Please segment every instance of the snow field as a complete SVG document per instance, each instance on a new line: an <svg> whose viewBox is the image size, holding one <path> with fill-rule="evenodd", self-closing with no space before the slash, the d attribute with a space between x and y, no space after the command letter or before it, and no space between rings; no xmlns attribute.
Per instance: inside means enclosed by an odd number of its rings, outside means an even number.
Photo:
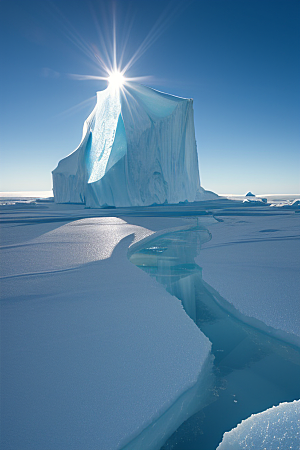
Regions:
<svg viewBox="0 0 300 450"><path fill-rule="evenodd" d="M133 240L149 235L151 231L117 218L89 218L61 225L57 222L50 231L45 232L45 224L11 226L6 232L6 239L11 243L0 250L5 260L1 282L2 389L2 449L20 448L33 450L48 449L114 449L129 448L158 449L167 438L193 411L195 393L202 389L202 372L209 371L210 343L184 311L179 300L169 294L153 280L128 261L127 250ZM31 228L30 233L27 229L22 240L22 229ZM18 235L15 245L12 238Z"/></svg>

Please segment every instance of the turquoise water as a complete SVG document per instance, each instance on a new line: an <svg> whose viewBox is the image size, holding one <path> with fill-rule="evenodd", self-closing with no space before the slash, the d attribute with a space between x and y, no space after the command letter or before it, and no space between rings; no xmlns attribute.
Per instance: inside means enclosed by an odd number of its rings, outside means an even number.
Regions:
<svg viewBox="0 0 300 450"><path fill-rule="evenodd" d="M214 297L209 286L202 280L202 269L193 261L201 250L201 245L210 239L210 234L202 225L188 228L175 229L159 235L153 235L133 247L129 255L129 260L153 277L171 293L181 300L186 312L195 322L199 328L211 341L214 364L212 386L209 387L209 399L205 407L200 410L180 426L167 441L161 450L215 450L222 439L223 434L254 413L260 412L281 402L300 399L300 349L276 338L244 322L240 314L238 319L226 307L226 302L221 306Z"/></svg>

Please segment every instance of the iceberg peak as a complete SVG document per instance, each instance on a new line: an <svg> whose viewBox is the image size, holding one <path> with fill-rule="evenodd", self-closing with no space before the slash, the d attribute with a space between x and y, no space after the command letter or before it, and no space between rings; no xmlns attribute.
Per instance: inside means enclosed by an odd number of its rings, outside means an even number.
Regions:
<svg viewBox="0 0 300 450"><path fill-rule="evenodd" d="M88 207L115 206L145 206L153 204L176 203L187 201L194 201L200 189L200 184L193 112L193 101L160 92L148 87L133 83L126 82L126 86L120 87L122 74L111 74L112 79L107 89L97 92L97 104L84 124L82 141L73 153L60 161L53 173L53 187L55 202L60 203L85 203Z"/></svg>

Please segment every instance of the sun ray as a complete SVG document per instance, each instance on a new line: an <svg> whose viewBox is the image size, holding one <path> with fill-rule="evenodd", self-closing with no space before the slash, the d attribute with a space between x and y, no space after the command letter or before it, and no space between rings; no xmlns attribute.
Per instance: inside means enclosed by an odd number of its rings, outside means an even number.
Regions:
<svg viewBox="0 0 300 450"><path fill-rule="evenodd" d="M170 1L146 37L143 41L123 69L125 73L139 58L153 45L175 18L181 12L187 7L190 1L180 2L174 8L174 2Z"/></svg>
<svg viewBox="0 0 300 450"><path fill-rule="evenodd" d="M60 24L61 30L65 35L72 43L74 45L84 54L91 60L97 63L100 63L95 56L92 46L82 38L78 32L64 15L60 9L53 2L49 2L48 4L50 12Z"/></svg>
<svg viewBox="0 0 300 450"><path fill-rule="evenodd" d="M117 45L116 26L115 5L115 4L113 4L112 18L112 22L113 40L113 69L116 74L118 72L117 61Z"/></svg>
<svg viewBox="0 0 300 450"><path fill-rule="evenodd" d="M119 64L121 68L123 65L123 61L126 48L127 47L130 35L134 22L134 16L132 16L130 21L126 29L127 30L125 35L122 40L123 43L122 48L119 59ZM126 20L125 21L126 23Z"/></svg>
<svg viewBox="0 0 300 450"><path fill-rule="evenodd" d="M133 115L131 111L131 108L129 104L128 100L126 96L126 91L129 95L129 93L124 85L121 90L121 91L123 95L123 97L127 105L129 113L131 117L132 121L134 121L134 119Z"/></svg>
<svg viewBox="0 0 300 450"><path fill-rule="evenodd" d="M130 93L126 88L126 84L133 83L152 83L156 84L153 76L130 76L127 72L156 41L179 13L192 1L190 0L180 0L175 7L173 2L170 0L145 38L125 64L123 63L134 21L133 15L128 13L123 22L125 24L117 36L117 26L116 3L111 4L112 8L108 11L103 2L98 4L99 11L95 11L95 4L89 3L92 18L95 26L99 44L86 42L75 28L54 3L50 1L51 12L55 17L61 26L61 30L76 47L94 63L96 63L96 75L82 74L67 74L70 78L81 81L89 80L102 81L107 82L108 86L122 92L130 110L128 98L132 97ZM121 44L116 40L119 35L123 38L120 39ZM101 20L101 26L97 18L100 14Z"/></svg>
<svg viewBox="0 0 300 450"><path fill-rule="evenodd" d="M57 114L58 117L66 117L70 116L75 113L87 106L95 102L96 98L96 96L93 96L75 105L68 109Z"/></svg>
<svg viewBox="0 0 300 450"><path fill-rule="evenodd" d="M138 105L138 101L134 97L128 90L127 88L126 90L126 86L123 86L124 90L124 92L123 92L125 96L128 95L136 105ZM131 109L128 100L127 102L128 108L130 111L131 113ZM131 87L133 87L132 84ZM132 114L131 115L132 117Z"/></svg>
<svg viewBox="0 0 300 450"><path fill-rule="evenodd" d="M99 58L103 64L106 71L109 70L113 71L113 68L111 60L109 53L104 36L102 32L101 28L97 19L97 16L92 4L90 4L90 8L92 13L93 20L95 25L98 36L100 40L101 47L104 53L106 60L106 64L104 60L100 55L100 54L97 48L97 53ZM103 13L101 17L105 17L105 13Z"/></svg>
<svg viewBox="0 0 300 450"><path fill-rule="evenodd" d="M87 75L81 74L68 74L69 77L73 79L80 80L78 81L88 80L92 80L107 81L108 77L106 76Z"/></svg>
<svg viewBox="0 0 300 450"><path fill-rule="evenodd" d="M153 76L149 75L148 76L144 76L130 77L126 77L126 81L131 82L151 82L153 80Z"/></svg>

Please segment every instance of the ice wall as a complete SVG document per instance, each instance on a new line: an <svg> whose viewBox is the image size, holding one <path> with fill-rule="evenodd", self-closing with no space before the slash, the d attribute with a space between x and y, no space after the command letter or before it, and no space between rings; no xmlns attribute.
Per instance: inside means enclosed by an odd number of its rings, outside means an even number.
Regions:
<svg viewBox="0 0 300 450"><path fill-rule="evenodd" d="M138 206L167 203L178 203L182 201L194 201L197 195L201 192L195 136L192 100L168 95L134 83L127 83L125 91L114 90L110 87L103 91L97 93L97 103L89 118L85 121L82 140L79 146L72 154L61 160L53 173L53 187L55 202L60 203L85 203L88 207L115 206Z"/></svg>

